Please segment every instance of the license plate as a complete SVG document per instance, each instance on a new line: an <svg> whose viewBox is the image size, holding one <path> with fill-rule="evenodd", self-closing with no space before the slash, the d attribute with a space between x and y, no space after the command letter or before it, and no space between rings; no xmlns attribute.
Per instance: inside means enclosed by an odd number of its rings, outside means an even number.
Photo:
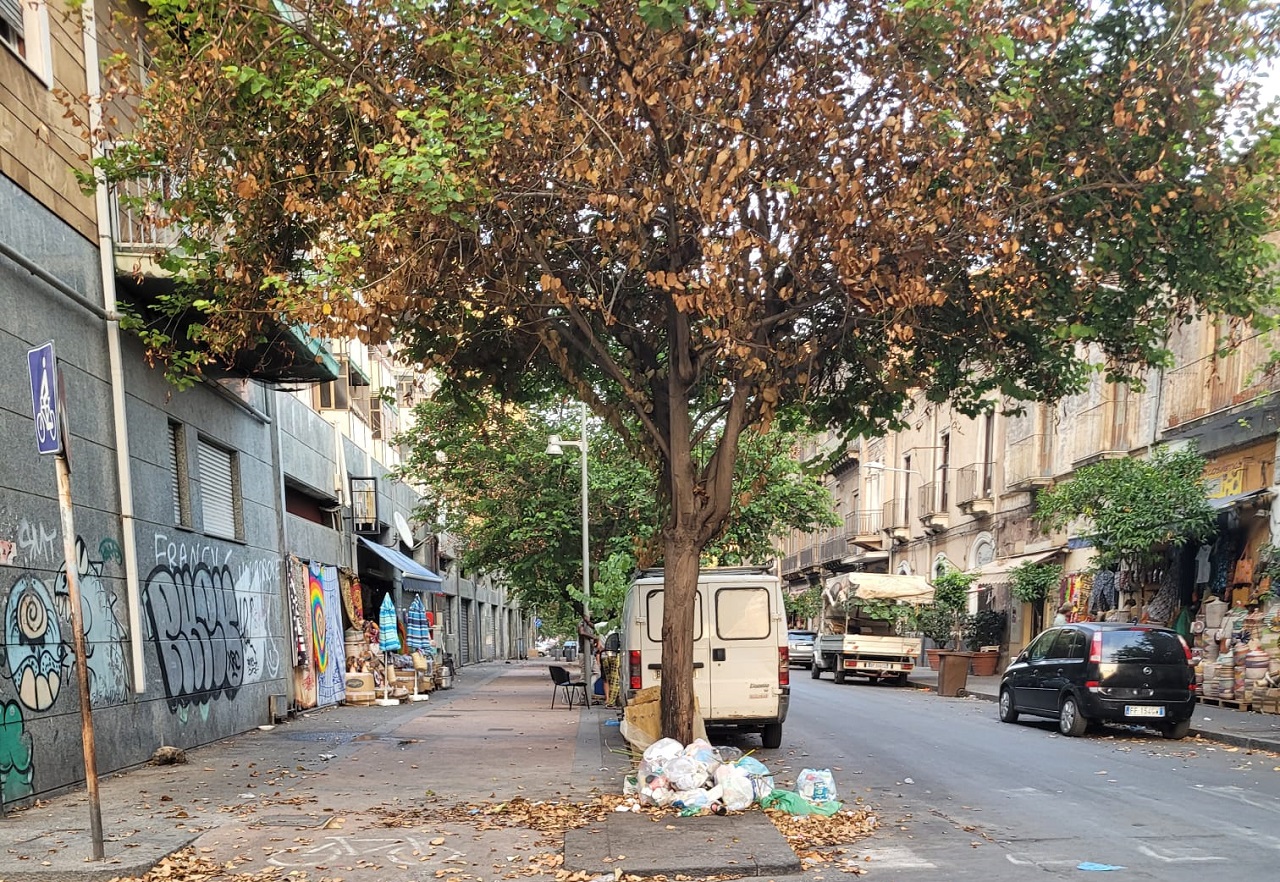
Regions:
<svg viewBox="0 0 1280 882"><path fill-rule="evenodd" d="M1127 705L1125 708L1125 716L1130 717L1164 717L1166 708L1158 706L1141 706Z"/></svg>

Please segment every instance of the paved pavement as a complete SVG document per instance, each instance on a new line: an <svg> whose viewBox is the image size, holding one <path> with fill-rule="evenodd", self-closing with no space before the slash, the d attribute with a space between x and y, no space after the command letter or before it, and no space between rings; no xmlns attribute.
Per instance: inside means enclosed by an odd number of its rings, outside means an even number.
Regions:
<svg viewBox="0 0 1280 882"><path fill-rule="evenodd" d="M614 869L643 876L659 873L786 875L800 870L794 854L762 812L655 823L647 816L610 812L596 798L618 794L632 763L609 708L549 708L552 684L544 660L475 665L459 671L453 690L435 693L430 701L393 707L341 707L306 713L269 731L253 731L188 752L187 765L142 767L102 779L101 798L107 860L92 862L84 792L64 794L0 818L0 882L113 879L140 875L189 843L213 874L295 875L290 878L380 882L388 878L449 878L465 882L556 874L557 870L585 871L589 877L614 878ZM1203 706L1197 709L1194 733L1204 738L1280 753L1280 717ZM563 833L556 816L596 802L588 825ZM999 678L969 678L966 694L975 699L995 697ZM936 674L925 669L910 678L917 688L936 688ZM165 878L193 878L179 871Z"/></svg>

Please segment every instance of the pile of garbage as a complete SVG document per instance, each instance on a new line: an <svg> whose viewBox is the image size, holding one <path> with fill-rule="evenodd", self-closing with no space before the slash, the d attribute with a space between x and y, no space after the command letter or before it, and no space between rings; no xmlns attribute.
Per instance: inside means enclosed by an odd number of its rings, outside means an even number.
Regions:
<svg viewBox="0 0 1280 882"><path fill-rule="evenodd" d="M797 779L797 791L776 789L773 775L762 762L732 747L715 747L701 738L685 746L674 739L662 738L646 748L636 774L627 777L623 794L636 797L640 805L678 809L683 816L745 810L757 803L766 808L775 807L794 815L817 814L832 815L841 808L831 770L804 769Z"/></svg>

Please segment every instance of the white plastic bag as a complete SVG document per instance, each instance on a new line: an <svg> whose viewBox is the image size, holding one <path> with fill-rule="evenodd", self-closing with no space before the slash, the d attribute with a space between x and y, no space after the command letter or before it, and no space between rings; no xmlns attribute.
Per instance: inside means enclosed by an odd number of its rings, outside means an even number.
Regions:
<svg viewBox="0 0 1280 882"><path fill-rule="evenodd" d="M643 759L659 771L663 770L669 761L682 754L684 747L680 742L670 738L662 738L650 745L643 753Z"/></svg>
<svg viewBox="0 0 1280 882"><path fill-rule="evenodd" d="M696 739L684 749L684 756L694 759L705 767L708 775L713 775L718 766L722 763L722 759L717 749L702 739Z"/></svg>
<svg viewBox="0 0 1280 882"><path fill-rule="evenodd" d="M682 791L705 788L708 778L707 768L691 757L681 755L669 761L664 768L664 772L668 779L676 790Z"/></svg>
<svg viewBox="0 0 1280 882"><path fill-rule="evenodd" d="M744 756L733 765L746 773L751 783L755 801L760 802L775 789L775 782L767 767L763 763L750 756Z"/></svg>
<svg viewBox="0 0 1280 882"><path fill-rule="evenodd" d="M717 768L715 772L715 777L717 784L723 792L723 801L725 808L731 811L741 811L749 808L755 798L754 788L750 777L745 770L737 766L725 764Z"/></svg>
<svg viewBox="0 0 1280 882"><path fill-rule="evenodd" d="M811 802L825 802L839 799L832 771L828 769L803 769L797 778L796 785L796 790L802 797Z"/></svg>

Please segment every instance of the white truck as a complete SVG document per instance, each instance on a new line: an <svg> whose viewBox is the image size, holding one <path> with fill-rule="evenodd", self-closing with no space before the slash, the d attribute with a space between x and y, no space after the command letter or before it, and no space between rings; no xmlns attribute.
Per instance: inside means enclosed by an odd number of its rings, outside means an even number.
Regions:
<svg viewBox="0 0 1280 882"><path fill-rule="evenodd" d="M828 580L824 586L815 642L811 677L818 680L824 671L831 671L836 683L844 683L849 675L866 677L872 680L889 679L900 685L904 685L922 651L921 638L905 637L895 634L895 622L869 616L860 601L886 601L893 603L923 604L933 601L933 588L925 578L918 576L859 573L846 573Z"/></svg>

